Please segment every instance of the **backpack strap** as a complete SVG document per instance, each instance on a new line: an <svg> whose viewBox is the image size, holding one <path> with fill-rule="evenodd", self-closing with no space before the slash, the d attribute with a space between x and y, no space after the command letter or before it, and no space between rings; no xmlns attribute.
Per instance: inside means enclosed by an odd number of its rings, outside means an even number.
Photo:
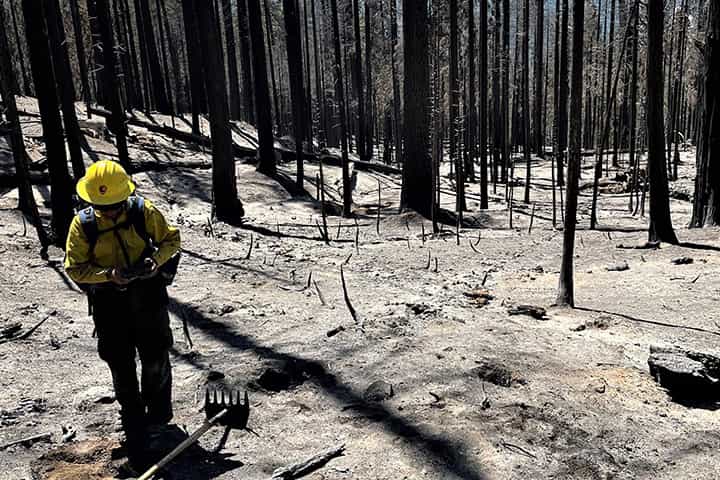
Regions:
<svg viewBox="0 0 720 480"><path fill-rule="evenodd" d="M148 249L151 249L153 245L153 241L147 231L144 212L144 198L138 195L129 197L128 202L128 208L127 212L128 218L128 223L133 226L136 232L144 241Z"/></svg>
<svg viewBox="0 0 720 480"><path fill-rule="evenodd" d="M81 226L89 244L89 250L91 257L99 236L99 231L95 214L93 207L91 206L78 212L78 216L80 220Z"/></svg>

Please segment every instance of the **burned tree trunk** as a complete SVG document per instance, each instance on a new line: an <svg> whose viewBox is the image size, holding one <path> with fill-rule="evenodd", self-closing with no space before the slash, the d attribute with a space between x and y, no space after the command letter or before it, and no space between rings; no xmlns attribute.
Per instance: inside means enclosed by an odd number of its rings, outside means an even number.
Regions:
<svg viewBox="0 0 720 480"><path fill-rule="evenodd" d="M429 53L429 20L427 3L413 0L403 0L404 68L404 110L403 133L404 140L403 163L402 207L413 209L429 219L433 209L433 172L429 141L430 112L429 108L430 88Z"/></svg>
<svg viewBox="0 0 720 480"><path fill-rule="evenodd" d="M24 57L22 45L14 5L17 2L9 2L9 6L11 14L14 33L19 63L23 80L23 87L22 92L27 96L32 95L31 80L26 68L26 61Z"/></svg>
<svg viewBox="0 0 720 480"><path fill-rule="evenodd" d="M55 79L45 20L46 16L41 3L39 6L35 0L23 0L22 6L25 19L25 32L30 54L30 64L41 116L42 127L46 150L51 187L52 220L53 242L59 246L63 246L73 216L72 195L72 181L68 171L62 124L55 88Z"/></svg>
<svg viewBox="0 0 720 480"><path fill-rule="evenodd" d="M225 74L221 51L221 40L214 9L206 6L202 0L182 0L191 4L190 11L194 12L200 34L199 41L202 51L202 67L208 102L212 143L212 176L214 211L218 219L235 225L245 213L238 196L230 126Z"/></svg>
<svg viewBox="0 0 720 480"><path fill-rule="evenodd" d="M558 291L556 302L558 305L574 307L574 268L573 264L578 198L578 186L581 156L581 142L583 83L584 4L584 0L574 0L573 31L573 53L572 64L570 120L570 151L568 169L567 196L563 238L563 249ZM567 15L567 0L564 0L564 10L563 15Z"/></svg>
<svg viewBox="0 0 720 480"><path fill-rule="evenodd" d="M362 42L361 36L359 14L359 0L352 0L353 14L354 38L355 42L354 65L354 70L353 68L355 89L357 95L358 109L357 130L358 134L357 143L357 151L361 160L367 160L367 156L365 151L366 143L365 141L366 129L364 90L362 70L362 50L361 46Z"/></svg>
<svg viewBox="0 0 720 480"><path fill-rule="evenodd" d="M648 171L650 186L650 216L649 241L660 241L674 244L678 243L672 224L669 203L668 180L664 141L663 106L663 43L664 17L663 4L659 2L648 2L648 37L647 60L647 118L648 140Z"/></svg>
<svg viewBox="0 0 720 480"><path fill-rule="evenodd" d="M222 0L222 5L224 21L227 54L228 62L227 61L229 75L228 75L230 95L230 119L235 120L240 119L240 112L241 108L237 61L235 35L234 31L232 9L230 0Z"/></svg>
<svg viewBox="0 0 720 480"><path fill-rule="evenodd" d="M108 128L116 137L119 161L126 169L130 169L130 163L127 145L127 128L125 112L122 104L121 93L118 79L121 78L116 63L115 46L112 28L109 0L96 0L98 27L100 31L104 63L102 78L107 94L112 117L107 123Z"/></svg>
<svg viewBox="0 0 720 480"><path fill-rule="evenodd" d="M557 182L559 186L564 186L564 168L565 150L567 146L567 127L568 75L568 0L562 0L561 27L559 64L559 78L558 95L556 115L557 121L557 131L555 141L557 145L557 160L556 164L557 174Z"/></svg>
<svg viewBox="0 0 720 480"><path fill-rule="evenodd" d="M523 48L522 74L523 92L522 96L523 104L523 121L524 144L523 151L526 164L526 174L524 196L524 202L529 204L530 200L531 166L531 157L530 152L531 148L530 117L531 116L529 99L530 93L529 70L529 47L530 25L529 19L530 13L529 0L524 0L523 16L524 22Z"/></svg>
<svg viewBox="0 0 720 480"><path fill-rule="evenodd" d="M240 45L240 59L242 82L243 114L243 119L248 122L255 123L255 109L252 78L253 76L251 53L247 0L237 0L239 37ZM266 15L270 15L269 11L266 3ZM275 115L280 115L277 111Z"/></svg>
<svg viewBox="0 0 720 480"><path fill-rule="evenodd" d="M475 178L474 163L477 156L476 145L477 121L477 108L475 88L475 50L477 46L475 42L475 15L474 0L468 0L467 14L468 24L468 41L466 53L467 61L467 77L466 81L467 89L466 109L467 107L466 124L466 134L465 138L467 139L465 163L464 168L469 181L475 182ZM480 71L480 75L484 74Z"/></svg>
<svg viewBox="0 0 720 480"><path fill-rule="evenodd" d="M89 84L87 63L85 49L85 44L84 40L85 36L83 25L80 17L77 0L71 0L70 4L74 35L75 44L78 61L81 85L83 90L82 95L87 105L89 105L91 100L91 94Z"/></svg>
<svg viewBox="0 0 720 480"><path fill-rule="evenodd" d="M373 95L374 96L372 68L372 21L370 1L366 0L365 3L365 60L366 90L367 94L366 99L366 128L365 137L366 141L365 152L367 160L371 160L374 155L373 138L373 127L375 123Z"/></svg>
<svg viewBox="0 0 720 480"><path fill-rule="evenodd" d="M167 93L158 53L153 24L148 0L136 0L135 5L139 21L138 29L142 29L143 34L142 36L145 46L147 64L144 66L149 69L150 77L150 81L156 106L159 112L167 114L170 113L170 106Z"/></svg>
<svg viewBox="0 0 720 480"><path fill-rule="evenodd" d="M276 165L274 149L274 139L272 127L272 117L269 92L265 46L263 35L262 14L259 0L248 0L248 17L257 20L249 22L252 48L254 83L253 90L255 94L254 102L256 111L255 115L258 133L258 171L267 175L274 175L276 171Z"/></svg>
<svg viewBox="0 0 720 480"><path fill-rule="evenodd" d="M545 0L537 0L535 43L535 64L534 77L535 81L534 102L533 139L534 149L537 155L544 158L544 124L543 120L544 100L543 49L544 43L543 39L544 31L544 18Z"/></svg>
<svg viewBox="0 0 720 480"><path fill-rule="evenodd" d="M459 146L460 142L460 110L459 105L460 97L458 72L459 64L458 27L458 0L450 0L450 29L449 56L450 60L449 71L449 103L450 141L450 160L455 167L456 199L456 211L459 217L462 217L462 212L466 209L464 188L465 180L463 161Z"/></svg>
<svg viewBox="0 0 720 480"><path fill-rule="evenodd" d="M296 0L283 0L283 11L285 24L287 56L292 107L293 125L293 134L295 138L297 167L296 172L296 183L300 191L303 187L303 148L302 143L305 136L303 126L306 120L303 80L303 58L301 45L299 15Z"/></svg>
<svg viewBox="0 0 720 480"><path fill-rule="evenodd" d="M488 63L487 54L487 43L488 37L487 26L488 0L480 0L480 16L479 20L480 24L479 39L479 80L479 133L481 198L480 209L488 209L488 169L487 154L488 132L488 117L487 100L488 88L487 67Z"/></svg>
<svg viewBox="0 0 720 480"><path fill-rule="evenodd" d="M85 169L80 142L81 133L75 109L75 94L73 80L67 48L63 21L59 6L58 0L44 0L43 5L47 17L48 33L54 70L60 95L63 121L74 176L77 181L85 174Z"/></svg>
<svg viewBox="0 0 720 480"><path fill-rule="evenodd" d="M720 93L716 90L720 84L720 6L715 2L708 2L707 27L703 54L704 60L700 97L697 106L699 114L699 131L696 161L697 169L691 226L696 227L702 227L706 225L720 225Z"/></svg>
<svg viewBox="0 0 720 480"><path fill-rule="evenodd" d="M3 100L4 111L9 129L8 138L13 154L19 201L18 206L20 210L31 222L36 228L41 245L45 248L50 244L40 219L38 209L29 179L29 174L26 162L26 155L21 127L14 94L11 89L12 68L8 38L5 29L0 29L0 95ZM6 25L6 20L3 8L0 8L0 25Z"/></svg>
<svg viewBox="0 0 720 480"><path fill-rule="evenodd" d="M182 4L187 56L187 61L189 72L190 93L192 117L192 130L193 134L200 135L200 125L199 118L201 114L207 111L207 101L203 79L202 62L203 53L200 44L200 35L193 8L193 1L182 0Z"/></svg>
<svg viewBox="0 0 720 480"><path fill-rule="evenodd" d="M334 61L334 66L335 80L338 97L339 111L341 130L341 143L342 157L341 162L342 168L343 200L343 216L348 218L351 214L352 202L352 193L349 172L348 145L348 137L346 115L346 107L345 90L343 80L342 57L340 42L340 33L337 4L337 0L330 0L333 29Z"/></svg>
<svg viewBox="0 0 720 480"><path fill-rule="evenodd" d="M398 31L397 10L395 1L390 1L391 45L391 68L393 100L393 117L396 161L398 164L403 157L402 146L402 138L405 136L401 134L402 127L401 116L401 107L400 90L397 69Z"/></svg>

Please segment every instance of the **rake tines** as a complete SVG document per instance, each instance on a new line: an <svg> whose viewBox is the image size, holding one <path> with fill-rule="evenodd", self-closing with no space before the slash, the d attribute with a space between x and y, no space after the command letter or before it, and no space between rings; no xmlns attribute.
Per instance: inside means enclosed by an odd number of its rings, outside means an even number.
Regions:
<svg viewBox="0 0 720 480"><path fill-rule="evenodd" d="M241 395L239 391L213 390L211 398L210 388L206 389L205 408L206 418L211 419L225 411L218 423L228 426L232 428L245 429L249 415L249 399L246 391L244 395L244 401L241 403Z"/></svg>

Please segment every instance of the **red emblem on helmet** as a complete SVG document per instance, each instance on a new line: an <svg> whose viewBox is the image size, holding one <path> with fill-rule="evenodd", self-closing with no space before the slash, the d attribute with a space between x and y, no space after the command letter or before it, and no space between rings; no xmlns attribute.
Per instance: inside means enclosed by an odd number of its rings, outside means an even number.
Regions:
<svg viewBox="0 0 720 480"><path fill-rule="evenodd" d="M99 192L102 196L103 195L107 192L107 186L105 185L101 185L99 188Z"/></svg>

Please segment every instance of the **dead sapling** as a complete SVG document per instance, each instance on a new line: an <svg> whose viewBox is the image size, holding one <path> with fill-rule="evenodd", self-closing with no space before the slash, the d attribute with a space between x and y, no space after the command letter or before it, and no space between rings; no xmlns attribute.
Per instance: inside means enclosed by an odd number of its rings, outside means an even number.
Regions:
<svg viewBox="0 0 720 480"><path fill-rule="evenodd" d="M382 205L381 201L381 183L379 179L377 180L378 184L378 203L377 207L376 226L376 231L378 236L380 236L380 222Z"/></svg>
<svg viewBox="0 0 720 480"><path fill-rule="evenodd" d="M340 220L339 218L338 223L336 235L336 240L339 240L341 232L342 222L341 218Z"/></svg>
<svg viewBox="0 0 720 480"><path fill-rule="evenodd" d="M438 273L438 259L436 256L434 259L434 268L433 273Z"/></svg>
<svg viewBox="0 0 720 480"><path fill-rule="evenodd" d="M431 252L429 249L428 254L427 262L425 268L427 270L429 270L431 266L432 256L431 257Z"/></svg>
<svg viewBox="0 0 720 480"><path fill-rule="evenodd" d="M480 244L481 240L481 231L478 231L478 237L475 244L476 247Z"/></svg>
<svg viewBox="0 0 720 480"><path fill-rule="evenodd" d="M534 221L536 207L536 203L533 203L531 214L530 222L529 225L528 232L529 236L531 234Z"/></svg>
<svg viewBox="0 0 720 480"><path fill-rule="evenodd" d="M342 264L342 265L346 265L350 263L349 262L353 255L352 251L346 258Z"/></svg>
<svg viewBox="0 0 720 480"><path fill-rule="evenodd" d="M422 244L424 245L426 240L426 236L425 232L424 221L422 221L421 224L421 232Z"/></svg>
<svg viewBox="0 0 720 480"><path fill-rule="evenodd" d="M209 233L212 238L216 238L216 237L213 225L212 220L210 216L208 216L207 221L207 226L206 233Z"/></svg>
<svg viewBox="0 0 720 480"><path fill-rule="evenodd" d="M253 249L254 241L254 237L252 233L250 235L250 243L249 248L245 257L245 260L249 260L251 257L251 256Z"/></svg>
<svg viewBox="0 0 720 480"><path fill-rule="evenodd" d="M349 297L345 280L343 267L341 264L340 270L341 280L343 291L344 299L347 307L355 323L359 324L359 321L357 313L352 304Z"/></svg>
<svg viewBox="0 0 720 480"><path fill-rule="evenodd" d="M359 225L356 217L355 220L355 228L356 226L355 235L355 243L356 253L359 254Z"/></svg>
<svg viewBox="0 0 720 480"><path fill-rule="evenodd" d="M327 304L319 287L318 283L314 280L313 279L312 283L314 287L320 301L323 306L327 306Z"/></svg>
<svg viewBox="0 0 720 480"><path fill-rule="evenodd" d="M324 238L327 245L329 245L329 238L327 222L327 215L325 197L325 191L323 167L322 159L320 159L319 164L320 185L321 207L323 226Z"/></svg>
<svg viewBox="0 0 720 480"><path fill-rule="evenodd" d="M474 252L479 254L481 253L475 246L472 241L473 240L469 240L469 244L471 248Z"/></svg>

